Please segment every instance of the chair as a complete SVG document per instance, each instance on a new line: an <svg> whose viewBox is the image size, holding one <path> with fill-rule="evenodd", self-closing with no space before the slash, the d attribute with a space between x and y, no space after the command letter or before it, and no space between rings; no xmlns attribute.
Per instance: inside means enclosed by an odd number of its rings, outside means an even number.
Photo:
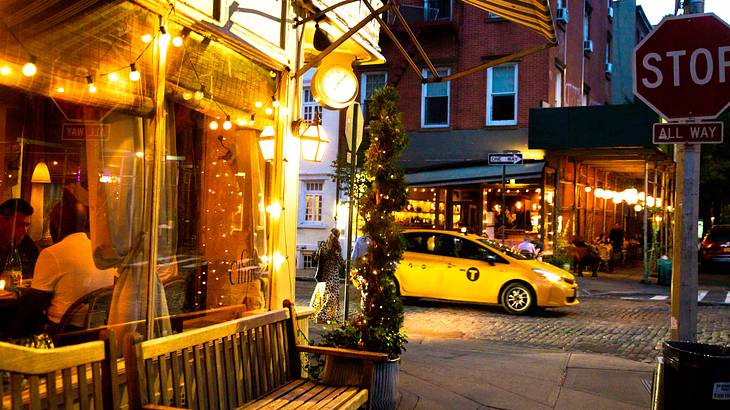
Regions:
<svg viewBox="0 0 730 410"><path fill-rule="evenodd" d="M186 284L184 278L176 278L165 282L164 281L163 286L167 302L169 315L176 315L184 312L184 307L186 296Z"/></svg>
<svg viewBox="0 0 730 410"><path fill-rule="evenodd" d="M106 325L114 287L110 286L95 290L83 296L73 303L66 311L60 321L56 333L61 334L67 332L72 320L78 315L83 315L82 329L86 329L98 327Z"/></svg>

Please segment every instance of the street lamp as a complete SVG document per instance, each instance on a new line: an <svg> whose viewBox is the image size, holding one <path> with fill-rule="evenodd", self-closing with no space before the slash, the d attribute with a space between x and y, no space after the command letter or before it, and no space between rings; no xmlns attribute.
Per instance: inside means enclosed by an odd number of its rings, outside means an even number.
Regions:
<svg viewBox="0 0 730 410"><path fill-rule="evenodd" d="M259 137L259 145L263 159L267 162L273 160L274 155L275 139L275 131L273 126L266 126L262 131Z"/></svg>
<svg viewBox="0 0 730 410"><path fill-rule="evenodd" d="M301 154L303 160L311 162L320 162L324 154L326 144L330 142L326 135L323 127L319 124L319 120L316 117L313 123L307 125L304 131L300 132L302 121L298 120L293 123L293 133L300 138Z"/></svg>

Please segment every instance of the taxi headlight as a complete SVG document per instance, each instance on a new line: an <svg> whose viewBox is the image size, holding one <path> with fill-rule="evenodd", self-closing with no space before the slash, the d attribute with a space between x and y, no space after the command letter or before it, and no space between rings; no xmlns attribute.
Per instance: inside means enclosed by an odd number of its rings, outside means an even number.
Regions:
<svg viewBox="0 0 730 410"><path fill-rule="evenodd" d="M547 280L553 282L559 282L563 279L562 278L561 276L546 270L538 268L534 268L533 271L538 274L542 276Z"/></svg>

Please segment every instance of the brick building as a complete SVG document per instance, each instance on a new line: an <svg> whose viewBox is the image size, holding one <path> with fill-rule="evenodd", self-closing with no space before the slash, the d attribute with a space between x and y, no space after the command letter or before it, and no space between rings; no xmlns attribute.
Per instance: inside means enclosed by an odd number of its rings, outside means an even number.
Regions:
<svg viewBox="0 0 730 410"><path fill-rule="evenodd" d="M410 188L410 205L396 218L405 226L468 230L519 242L526 233L548 248L554 234L589 234L576 229L582 216L576 210L576 199L567 194L576 192L577 180L572 181L572 190L560 186L566 174L576 166L569 153L531 148L529 133L531 110L558 107L600 106L610 104L615 52L613 26L616 17L612 0L550 0L553 26L559 44L508 62L450 81L423 84L390 38L381 34L380 45L387 62L382 65L360 67L362 101L364 105L374 89L387 83L398 88L410 143L402 158ZM442 77L482 63L545 44L545 38L525 27L473 6L474 1L441 0L401 0L399 9ZM422 71L423 77L431 77L423 61L394 16L388 14L387 21L400 42ZM524 165L509 165L502 176L502 167L487 165L487 154L511 150L523 152ZM611 170L582 169L592 175L594 186L608 180ZM614 184L631 185L644 174L613 176ZM604 227L591 226L591 234ZM554 138L562 139L557 128Z"/></svg>

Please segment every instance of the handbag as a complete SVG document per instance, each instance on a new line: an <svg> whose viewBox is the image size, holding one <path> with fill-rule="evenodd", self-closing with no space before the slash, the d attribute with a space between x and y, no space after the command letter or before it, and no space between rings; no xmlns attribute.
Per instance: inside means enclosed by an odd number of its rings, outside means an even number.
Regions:
<svg viewBox="0 0 730 410"><path fill-rule="evenodd" d="M321 261L317 264L317 266L315 274L315 280L318 282L324 282L324 275L323 262L322 264Z"/></svg>

